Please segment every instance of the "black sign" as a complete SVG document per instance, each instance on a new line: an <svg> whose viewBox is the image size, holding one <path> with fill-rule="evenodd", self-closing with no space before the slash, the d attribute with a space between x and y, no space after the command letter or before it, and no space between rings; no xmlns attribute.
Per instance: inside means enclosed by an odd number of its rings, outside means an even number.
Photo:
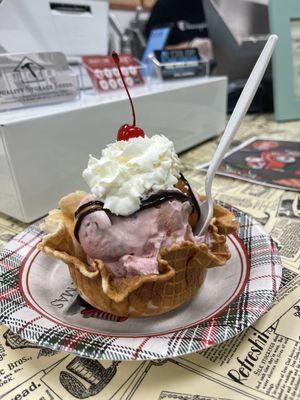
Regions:
<svg viewBox="0 0 300 400"><path fill-rule="evenodd" d="M159 67L161 71L161 75L163 79L185 78L189 77L200 76L204 76L208 74L208 62L201 58L196 48L186 48L188 49L165 50L158 50L154 52L156 58L159 63Z"/></svg>

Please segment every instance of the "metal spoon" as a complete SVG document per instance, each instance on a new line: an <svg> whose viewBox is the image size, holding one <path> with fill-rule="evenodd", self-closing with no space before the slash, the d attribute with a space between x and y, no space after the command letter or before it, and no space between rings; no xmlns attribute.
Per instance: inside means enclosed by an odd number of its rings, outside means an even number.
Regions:
<svg viewBox="0 0 300 400"><path fill-rule="evenodd" d="M223 159L225 154L235 135L252 101L265 72L276 45L278 39L278 35L270 35L267 42L258 59L250 75L228 122L222 137L210 163L207 173L205 183L206 200L199 204L201 215L196 227L194 229L195 234L201 235L207 228L213 215L212 181Z"/></svg>

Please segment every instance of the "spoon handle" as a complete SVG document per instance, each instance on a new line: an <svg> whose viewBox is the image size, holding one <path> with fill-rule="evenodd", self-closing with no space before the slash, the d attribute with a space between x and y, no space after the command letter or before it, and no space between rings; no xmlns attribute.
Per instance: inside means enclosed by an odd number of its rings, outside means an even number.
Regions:
<svg viewBox="0 0 300 400"><path fill-rule="evenodd" d="M205 183L205 188L207 200L211 200L211 192L212 182L217 170L219 167L229 146L239 127L252 101L268 65L278 39L278 35L270 35L267 42L258 59L247 81L229 120L222 137L210 163L207 173Z"/></svg>

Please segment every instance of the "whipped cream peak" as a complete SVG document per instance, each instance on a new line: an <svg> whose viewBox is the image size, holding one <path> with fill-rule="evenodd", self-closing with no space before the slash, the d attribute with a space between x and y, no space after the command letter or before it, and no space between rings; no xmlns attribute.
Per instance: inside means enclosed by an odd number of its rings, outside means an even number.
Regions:
<svg viewBox="0 0 300 400"><path fill-rule="evenodd" d="M149 138L148 136L133 138L127 141L118 141L108 145L102 152L100 160L90 155L87 168L83 172L83 176L90 188L92 194L98 199L104 203L104 208L108 209L116 215L127 216L137 211L140 206L140 200L151 194L159 191L172 189L177 182L180 175L180 171L181 163L175 151L173 143L163 135L155 135Z"/></svg>

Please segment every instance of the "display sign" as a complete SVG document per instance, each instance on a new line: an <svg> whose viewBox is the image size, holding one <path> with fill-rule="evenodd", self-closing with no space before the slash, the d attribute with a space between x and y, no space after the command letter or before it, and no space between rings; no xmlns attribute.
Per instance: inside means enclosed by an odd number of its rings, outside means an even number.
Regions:
<svg viewBox="0 0 300 400"><path fill-rule="evenodd" d="M158 50L154 52L155 57L159 63L159 67L161 71L161 75L163 79L167 79L182 78L198 76L205 76L208 71L208 63L204 60L202 60L196 48L188 48L186 49L162 50Z"/></svg>
<svg viewBox="0 0 300 400"><path fill-rule="evenodd" d="M171 26L166 26L160 28L152 29L149 36L146 47L143 54L142 59L142 61L145 65L148 61L148 58L150 54L157 50L163 50L167 42L171 30Z"/></svg>
<svg viewBox="0 0 300 400"><path fill-rule="evenodd" d="M64 54L59 52L44 52L46 53L10 54L0 55L0 110L6 110L23 107L69 101L75 99L77 95L77 85L76 76L71 72Z"/></svg>
<svg viewBox="0 0 300 400"><path fill-rule="evenodd" d="M86 69L96 91L101 92L105 92L123 88L123 83L118 70L111 56L84 56L82 59ZM137 62L131 55L119 55L121 68L124 77L127 85L129 88L138 85L145 84Z"/></svg>

